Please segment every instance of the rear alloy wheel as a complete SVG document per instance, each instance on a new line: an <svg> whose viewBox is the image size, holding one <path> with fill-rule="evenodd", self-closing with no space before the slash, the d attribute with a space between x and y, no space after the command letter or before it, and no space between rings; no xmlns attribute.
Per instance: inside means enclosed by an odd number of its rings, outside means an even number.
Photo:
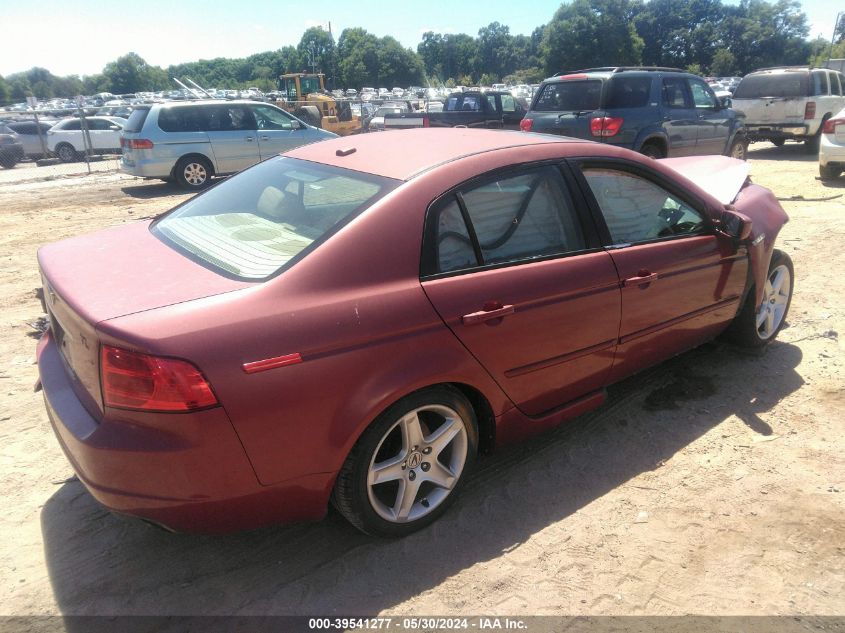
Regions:
<svg viewBox="0 0 845 633"><path fill-rule="evenodd" d="M764 288L762 304L755 306L755 292L752 288L744 306L727 332L728 337L740 345L754 348L764 347L774 339L785 323L791 301L794 285L794 268L790 256L779 250L775 250L772 255L768 277Z"/></svg>
<svg viewBox="0 0 845 633"><path fill-rule="evenodd" d="M202 190L210 184L212 173L212 168L206 159L199 157L187 157L180 160L175 167L174 174L176 180L182 188L190 190Z"/></svg>
<svg viewBox="0 0 845 633"><path fill-rule="evenodd" d="M741 160L746 160L747 156L748 142L745 138L737 137L732 142L728 155L733 158Z"/></svg>
<svg viewBox="0 0 845 633"><path fill-rule="evenodd" d="M477 448L477 432L475 416L470 405L461 393L449 387L435 387L415 393L399 401L378 418L362 436L351 452L339 474L333 494L333 503L354 526L368 534L395 537L407 535L433 522L447 509L474 462Z"/></svg>
<svg viewBox="0 0 845 633"><path fill-rule="evenodd" d="M643 145L639 153L651 158L658 159L665 158L666 155L662 147L655 143L650 142Z"/></svg>
<svg viewBox="0 0 845 633"><path fill-rule="evenodd" d="M55 152L57 157L64 163L76 162L78 159L78 153L73 146L67 143L61 143L56 148Z"/></svg>

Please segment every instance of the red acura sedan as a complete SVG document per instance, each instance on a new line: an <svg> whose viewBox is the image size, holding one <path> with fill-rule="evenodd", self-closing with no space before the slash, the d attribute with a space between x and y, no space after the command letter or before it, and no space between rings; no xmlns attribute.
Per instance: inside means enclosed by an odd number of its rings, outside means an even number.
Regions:
<svg viewBox="0 0 845 633"><path fill-rule="evenodd" d="M722 157L655 160L604 144L516 132L425 129L338 139L299 148L248 169L156 218L50 244L38 252L50 328L39 343L37 356L46 407L59 441L80 479L102 505L180 531L225 531L323 517L330 501L357 527L373 535L405 535L434 521L456 496L478 454L547 428L601 404L607 385L724 333L744 345L764 346L775 337L787 316L794 280L792 261L773 244L787 216L769 191L749 182L745 163Z"/></svg>

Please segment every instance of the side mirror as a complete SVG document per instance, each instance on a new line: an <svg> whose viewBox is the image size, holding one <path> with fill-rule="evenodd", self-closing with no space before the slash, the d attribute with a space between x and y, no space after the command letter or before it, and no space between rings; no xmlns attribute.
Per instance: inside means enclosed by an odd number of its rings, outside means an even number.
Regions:
<svg viewBox="0 0 845 633"><path fill-rule="evenodd" d="M744 241L750 236L752 229L752 220L748 217L732 208L726 208L722 213L717 226L717 230L722 234L740 241Z"/></svg>
<svg viewBox="0 0 845 633"><path fill-rule="evenodd" d="M719 101L721 109L726 109L731 107L732 106L732 102L731 97L726 96L719 98Z"/></svg>

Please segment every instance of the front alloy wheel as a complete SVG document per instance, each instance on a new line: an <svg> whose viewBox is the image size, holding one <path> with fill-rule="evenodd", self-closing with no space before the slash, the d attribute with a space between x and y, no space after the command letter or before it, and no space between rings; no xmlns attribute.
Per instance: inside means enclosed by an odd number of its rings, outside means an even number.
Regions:
<svg viewBox="0 0 845 633"><path fill-rule="evenodd" d="M781 264L771 270L764 289L764 300L757 310L756 319L757 333L761 340L768 340L779 330L782 324L791 298L792 278L790 270L785 264Z"/></svg>
<svg viewBox="0 0 845 633"><path fill-rule="evenodd" d="M730 340L744 347L755 348L762 348L774 340L778 333L784 326L791 302L795 278L793 264L790 257L782 251L775 249L772 255L767 278L763 291L763 300L759 306L755 305L756 294L752 286L741 310L725 333Z"/></svg>
<svg viewBox="0 0 845 633"><path fill-rule="evenodd" d="M447 386L426 389L402 399L386 411L367 429L351 452L339 474L333 494L333 503L351 523L366 533L384 536L403 536L419 529L432 522L445 511L474 461L477 447L477 433L475 416L471 406L460 392Z"/></svg>

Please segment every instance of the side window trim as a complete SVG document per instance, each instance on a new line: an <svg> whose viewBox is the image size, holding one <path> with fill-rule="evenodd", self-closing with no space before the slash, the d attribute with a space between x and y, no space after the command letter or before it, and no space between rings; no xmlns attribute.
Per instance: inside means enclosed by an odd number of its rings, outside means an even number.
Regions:
<svg viewBox="0 0 845 633"><path fill-rule="evenodd" d="M476 259L476 266L484 266L484 259L480 243L473 224L470 218L466 204L463 197L462 192L458 190L455 195L459 209L470 239Z"/></svg>
<svg viewBox="0 0 845 633"><path fill-rule="evenodd" d="M657 172L650 170L644 166L621 159L585 157L570 158L575 178L598 226L603 249L616 250L636 245L674 240L714 233L714 226L703 201L680 189ZM684 203L701 216L704 230L694 234L669 236L633 243L624 242L620 243L614 242L601 209L582 171L589 168L617 170L644 179L661 188Z"/></svg>

